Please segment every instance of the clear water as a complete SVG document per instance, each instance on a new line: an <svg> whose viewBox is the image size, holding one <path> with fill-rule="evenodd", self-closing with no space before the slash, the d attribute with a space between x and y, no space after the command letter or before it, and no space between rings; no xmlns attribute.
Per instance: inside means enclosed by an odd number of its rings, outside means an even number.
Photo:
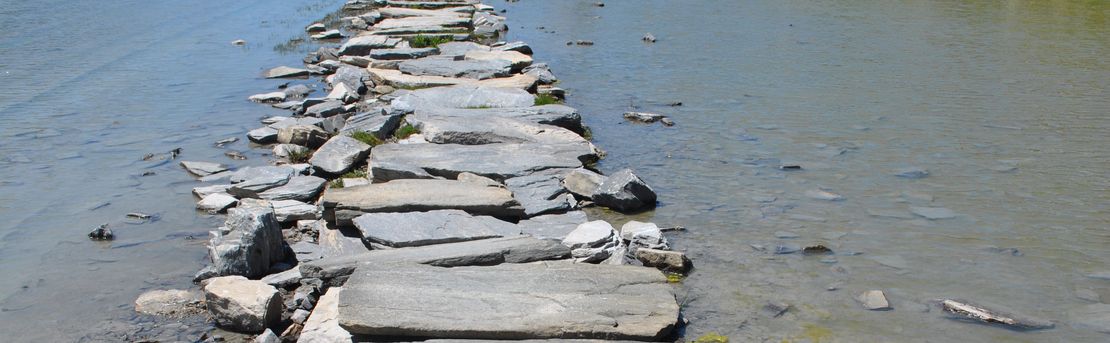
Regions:
<svg viewBox="0 0 1110 343"><path fill-rule="evenodd" d="M690 228L672 236L672 244L690 254L698 269L679 286L693 337L713 330L739 341L810 342L929 341L1106 341L1108 336L1070 325L1069 311L1090 302L1076 298L1076 290L1091 290L1110 300L1110 283L1084 277L1088 273L1110 269L1110 133L1110 3L1103 1L947 1L925 2L683 1L609 1L600 9L590 1L492 2L508 11L511 38L530 42L538 60L549 62L609 156L599 167L607 172L631 166L660 192L661 207L634 218ZM343 1L141 1L81 2L48 0L0 5L0 175L0 332L13 341L120 340L119 333L140 330L159 337L189 330L134 315L131 303L145 289L189 287L192 274L203 265L205 234L221 220L194 212L190 189L196 184L173 162L140 161L142 155L183 147L183 159L219 161L233 165L261 164L265 157L242 141L228 146L251 157L249 161L230 161L211 142L228 137L240 137L262 117L283 112L245 102L247 95L270 90L284 81L262 80L258 74L270 65L296 65L312 45L291 43L307 24L337 9ZM953 321L926 303L939 297L959 297L1000 304L1059 323L1055 329L1028 333ZM668 114L679 124L672 128L626 124L620 115L631 107ZM774 255L752 247L772 249L779 243L824 244L837 252L832 256ZM852 297L867 289L885 290L895 310L863 311ZM947 207L959 216L933 221L910 215L909 206ZM89 242L84 234L100 223L110 223L119 238L111 243ZM932 174L922 179L897 178L894 171L908 167L926 168ZM761 309L769 301L789 303L792 310L775 319ZM846 197L840 201L814 200L805 194L820 188ZM138 224L123 217L134 210L157 215L157 221ZM629 218L597 210L593 215L619 222ZM566 40L593 40L594 46L565 46ZM803 165L802 171L778 171L782 163ZM647 31L660 38L654 45L639 41ZM778 230L798 234L798 239L776 239ZM228 43L239 38L250 42L243 48Z"/></svg>

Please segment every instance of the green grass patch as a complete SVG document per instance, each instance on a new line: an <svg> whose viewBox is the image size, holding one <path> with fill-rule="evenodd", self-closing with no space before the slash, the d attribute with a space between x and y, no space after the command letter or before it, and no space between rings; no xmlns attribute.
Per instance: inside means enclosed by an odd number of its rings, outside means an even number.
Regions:
<svg viewBox="0 0 1110 343"><path fill-rule="evenodd" d="M290 149L287 156L288 160L292 163L307 163L311 157L313 153L311 149Z"/></svg>
<svg viewBox="0 0 1110 343"><path fill-rule="evenodd" d="M352 133L351 132L350 137L362 142L371 146L377 146L385 143L379 138L375 135L369 132L363 131L356 131Z"/></svg>
<svg viewBox="0 0 1110 343"><path fill-rule="evenodd" d="M344 183L342 179L336 179L330 182L330 187L333 188L344 188Z"/></svg>
<svg viewBox="0 0 1110 343"><path fill-rule="evenodd" d="M366 178L367 174L368 173L364 170L358 169L347 172L339 177L344 178Z"/></svg>
<svg viewBox="0 0 1110 343"><path fill-rule="evenodd" d="M419 48L436 47L440 44L449 42L453 41L453 37L448 36L417 35L409 39L410 46L414 48Z"/></svg>
<svg viewBox="0 0 1110 343"><path fill-rule="evenodd" d="M410 124L406 122L406 124L395 131L394 137L398 139L404 139L414 134L420 133L418 132L420 131Z"/></svg>
<svg viewBox="0 0 1110 343"><path fill-rule="evenodd" d="M728 343L729 339L727 336L721 335L715 332L710 332L692 341L694 343Z"/></svg>
<svg viewBox="0 0 1110 343"><path fill-rule="evenodd" d="M535 97L534 105L539 106L541 105L558 104L562 102L559 99L549 94L540 94Z"/></svg>

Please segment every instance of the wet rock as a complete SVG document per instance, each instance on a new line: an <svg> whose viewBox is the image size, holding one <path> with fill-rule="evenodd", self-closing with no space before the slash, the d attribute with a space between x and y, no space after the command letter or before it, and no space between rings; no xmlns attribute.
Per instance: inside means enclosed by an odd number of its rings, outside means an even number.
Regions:
<svg viewBox="0 0 1110 343"><path fill-rule="evenodd" d="M856 298L865 309L872 310L888 310L892 309L883 291L879 290L870 290L862 293Z"/></svg>
<svg viewBox="0 0 1110 343"><path fill-rule="evenodd" d="M566 172L560 170L539 172L534 174L506 179L504 184L513 194L514 198L520 203L528 217L542 214L564 212L572 209L576 204L573 195L569 194L561 185L562 174Z"/></svg>
<svg viewBox="0 0 1110 343"><path fill-rule="evenodd" d="M348 226L353 218L366 213L425 211L445 209L458 209L477 215L488 215L506 218L519 218L523 216L523 210L507 189L449 180L394 180L389 182L327 190L319 202L325 207L325 218L339 226Z"/></svg>
<svg viewBox="0 0 1110 343"><path fill-rule="evenodd" d="M661 229L654 223L646 223L633 220L626 223L621 227L620 235L623 240L630 242L630 246L643 248L668 250L669 246L667 240L663 234Z"/></svg>
<svg viewBox="0 0 1110 343"><path fill-rule="evenodd" d="M666 272L674 273L685 274L693 267L692 262L688 259L684 253L657 249L645 248L640 248L635 251L636 257L644 266L656 268Z"/></svg>
<svg viewBox="0 0 1110 343"><path fill-rule="evenodd" d="M655 206L656 200L656 195L653 189L644 182L629 169L624 169L610 175L606 181L599 186L597 194L591 199L598 204L618 211L625 212L633 211L643 208L651 208Z"/></svg>
<svg viewBox="0 0 1110 343"><path fill-rule="evenodd" d="M912 213L930 220L937 220L954 218L958 215L953 211L947 208L933 207L927 207L911 206L910 209Z"/></svg>
<svg viewBox="0 0 1110 343"><path fill-rule="evenodd" d="M241 39L236 39L238 40L234 40L230 43L233 45L240 46L246 45L247 42L246 41Z"/></svg>
<svg viewBox="0 0 1110 343"><path fill-rule="evenodd" d="M1074 326L1095 331L1106 334L1110 334L1110 304L1092 304L1083 306L1069 312L1070 319Z"/></svg>
<svg viewBox="0 0 1110 343"><path fill-rule="evenodd" d="M264 276L272 263L285 259L281 228L277 221L272 207L269 202L247 199L240 202L239 207L228 210L228 216L224 226L213 232L209 244L209 254L212 262L211 267L215 275L241 275L254 278Z"/></svg>
<svg viewBox="0 0 1110 343"><path fill-rule="evenodd" d="M615 230L609 223L602 220L598 220L581 224L575 230L571 232L563 239L562 244L572 249L571 252L573 257L579 262L594 263L602 261L608 258L622 245L620 239Z"/></svg>
<svg viewBox="0 0 1110 343"><path fill-rule="evenodd" d="M289 66L280 66L269 70L265 74L265 78L277 78L298 77L302 77L307 76L311 73L306 69L287 67Z"/></svg>
<svg viewBox="0 0 1110 343"><path fill-rule="evenodd" d="M370 58L378 60L405 60L421 58L437 54L440 51L436 48L432 47L433 48L406 48L380 49L372 50L369 56Z"/></svg>
<svg viewBox="0 0 1110 343"><path fill-rule="evenodd" d="M221 213L229 208L233 207L238 203L238 199L226 193L213 193L203 197L197 204L196 207L198 210Z"/></svg>
<svg viewBox="0 0 1110 343"><path fill-rule="evenodd" d="M660 123L664 124L663 125L668 127L676 125L675 124L675 122L671 119L669 117L665 117L660 119Z"/></svg>
<svg viewBox="0 0 1110 343"><path fill-rule="evenodd" d="M652 43L656 42L657 39L656 38L653 34L650 33L646 33L642 38L643 41Z"/></svg>
<svg viewBox="0 0 1110 343"><path fill-rule="evenodd" d="M1023 330L1036 330L1053 328L1055 325L1050 321L1019 314L1013 312L994 305L986 306L979 304L975 304L964 300L942 299L940 302L941 308L946 312L956 316L954 319L968 320L1001 325Z"/></svg>
<svg viewBox="0 0 1110 343"><path fill-rule="evenodd" d="M255 102L264 103L275 103L285 101L287 95L285 92L277 91L279 92L274 92L257 94L249 96L248 100Z"/></svg>
<svg viewBox="0 0 1110 343"><path fill-rule="evenodd" d="M532 57L520 52L508 50L499 50L487 51L473 50L465 53L464 58L466 60L485 61L506 61L510 62L511 71L518 72L531 65L533 61Z"/></svg>
<svg viewBox="0 0 1110 343"><path fill-rule="evenodd" d="M305 146L311 148L318 147L327 141L328 135L322 128L314 125L296 125L280 129L277 134L276 141L285 144L293 144Z"/></svg>
<svg viewBox="0 0 1110 343"><path fill-rule="evenodd" d="M562 185L570 192L577 195L591 200L596 194L599 188L607 179L607 177L584 168L576 168L567 174L562 181Z"/></svg>
<svg viewBox="0 0 1110 343"><path fill-rule="evenodd" d="M926 169L917 167L911 167L909 168L901 169L896 171L894 175L900 177L912 179L918 179L926 177L930 174Z"/></svg>
<svg viewBox="0 0 1110 343"><path fill-rule="evenodd" d="M271 202L274 209L276 220L281 223L285 223L303 220L318 219L320 210L316 206L293 200L276 200Z"/></svg>
<svg viewBox="0 0 1110 343"><path fill-rule="evenodd" d="M531 47L526 43L521 41L515 41L504 44L493 49L503 51L512 51L521 53L527 55L532 55L533 51Z"/></svg>
<svg viewBox="0 0 1110 343"><path fill-rule="evenodd" d="M173 317L191 315L199 313L204 311L201 293L184 290L170 289L172 290L155 290L145 292L138 297L135 302L135 311L142 314Z"/></svg>
<svg viewBox="0 0 1110 343"><path fill-rule="evenodd" d="M334 137L329 140L314 153L309 161L316 168L324 172L336 175L342 174L350 170L355 164L364 160L371 148L371 146L348 136L339 135Z"/></svg>
<svg viewBox="0 0 1110 343"><path fill-rule="evenodd" d="M784 302L778 301L769 301L762 307L762 312L767 316L772 318L776 318L780 317L790 310L793 307L789 304Z"/></svg>
<svg viewBox="0 0 1110 343"><path fill-rule="evenodd" d="M795 243L781 243L776 245L774 252L776 254L791 254L799 251L803 248L801 246Z"/></svg>
<svg viewBox="0 0 1110 343"><path fill-rule="evenodd" d="M314 23L306 27L306 32L321 32L326 31L326 27L324 24L320 23Z"/></svg>
<svg viewBox="0 0 1110 343"><path fill-rule="evenodd" d="M509 76L513 65L511 61L498 59L490 60L479 60L469 59L459 60L438 56L432 56L411 60L402 61L398 65L398 70L407 74L421 76L425 75L432 76L469 78L478 80ZM474 53L474 50L466 54Z"/></svg>
<svg viewBox="0 0 1110 343"><path fill-rule="evenodd" d="M209 162L185 161L181 161L180 164L187 172L196 176L202 177L228 170L228 167L222 164Z"/></svg>
<svg viewBox="0 0 1110 343"><path fill-rule="evenodd" d="M269 326L276 324L280 318L281 306L281 297L275 288L260 281L249 280L241 276L225 276L211 279L204 288L207 306L210 313L220 327L234 331L250 333L261 332Z"/></svg>
<svg viewBox="0 0 1110 343"><path fill-rule="evenodd" d="M588 221L585 212L579 211L573 211L561 214L554 214L537 216L518 222L517 226L520 229L521 233L542 239L552 239L561 241L571 232L575 230L578 226Z"/></svg>
<svg viewBox="0 0 1110 343"><path fill-rule="evenodd" d="M378 146L371 152L369 164L375 179L379 180L392 169L397 168L407 169L416 168L424 170L433 175L453 179L460 173L467 172L498 180L502 180L532 174L537 171L553 169L567 169L581 167L583 162L596 160L597 155L591 146L578 144L496 143L481 145L428 144L390 144ZM643 195L643 189L633 185L628 186L635 194L620 193L618 188L623 185L614 185L614 197L629 197L635 195ZM625 203L631 203L635 199L617 198Z"/></svg>
<svg viewBox="0 0 1110 343"><path fill-rule="evenodd" d="M263 166L261 167L245 167L233 173L229 180L233 183L228 189L228 193L240 198L259 198L260 193L267 190L285 185L296 174L293 168L285 166Z"/></svg>
<svg viewBox="0 0 1110 343"><path fill-rule="evenodd" d="M837 194L817 189L819 190L810 190L805 192L805 195L811 199L829 201L839 201L845 198L841 195Z"/></svg>
<svg viewBox="0 0 1110 343"><path fill-rule="evenodd" d="M95 228L86 235L92 240L110 240L114 239L114 235L107 223L99 225L97 228Z"/></svg>
<svg viewBox="0 0 1110 343"><path fill-rule="evenodd" d="M352 342L351 334L340 326L338 317L339 309L339 294L343 288L341 287L330 287L324 295L319 298L318 302L305 322L299 338L297 342L310 343L323 343Z"/></svg>
<svg viewBox="0 0 1110 343"><path fill-rule="evenodd" d="M667 279L657 271L641 267L555 263L505 264L488 267L437 268L419 265L363 265L352 275L339 296L339 325L355 334L442 338L457 338L462 331L470 339L525 339L570 338L659 340L670 334L677 323L679 308ZM371 306L342 306L345 304L375 304ZM400 311L383 311L379 308L404 309ZM391 277L381 278L387 272Z"/></svg>
<svg viewBox="0 0 1110 343"><path fill-rule="evenodd" d="M406 247L439 244L519 235L520 231L515 224L505 222L489 216L473 216L461 210L438 210L426 212L387 213L371 213L362 215L353 219L354 225L362 232L363 238L367 243L375 243L393 247Z"/></svg>
<svg viewBox="0 0 1110 343"><path fill-rule="evenodd" d="M266 190L258 194L258 198L269 200L285 200L312 201L319 194L328 180L314 176L294 176L284 185Z"/></svg>
<svg viewBox="0 0 1110 343"><path fill-rule="evenodd" d="M221 185L214 185L197 187L193 188L192 193L197 197L202 199L207 196L211 194L222 193L226 193L226 190L232 185L226 184Z"/></svg>
<svg viewBox="0 0 1110 343"><path fill-rule="evenodd" d="M256 143L263 144L267 144L276 142L278 137L278 130L268 127L262 127L249 131L247 135L249 140Z"/></svg>
<svg viewBox="0 0 1110 343"><path fill-rule="evenodd" d="M311 36L310 38L317 40L332 39L338 39L343 37L342 33L338 30L327 30Z"/></svg>
<svg viewBox="0 0 1110 343"><path fill-rule="evenodd" d="M392 38L384 36L372 35L361 35L350 38L339 48L338 55L344 55L367 56L373 49L384 49L391 48L397 45L401 40L397 38Z"/></svg>
<svg viewBox="0 0 1110 343"><path fill-rule="evenodd" d="M808 245L802 249L802 253L806 255L824 255L831 254L834 252L826 246L819 244L815 244L813 245ZM837 261L833 260L829 262L835 263Z"/></svg>
<svg viewBox="0 0 1110 343"><path fill-rule="evenodd" d="M644 123L654 123L666 117L666 116L660 114L641 112L627 112L622 116L626 119L632 121Z"/></svg>

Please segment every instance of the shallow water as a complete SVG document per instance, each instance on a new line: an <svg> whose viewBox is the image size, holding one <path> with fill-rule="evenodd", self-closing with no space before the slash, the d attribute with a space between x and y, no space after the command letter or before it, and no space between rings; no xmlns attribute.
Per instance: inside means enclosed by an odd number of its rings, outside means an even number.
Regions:
<svg viewBox="0 0 1110 343"><path fill-rule="evenodd" d="M660 192L660 208L636 217L690 230L670 237L691 256L698 270L683 282L679 300L686 301L690 337L714 330L740 341L902 342L1107 341L1110 336L1071 326L1068 311L1091 302L1076 298L1076 289L1090 289L1110 301L1110 282L1088 279L1085 274L1110 268L1110 50L1110 3L1102 1L957 1L906 2L836 1L720 1L677 2L669 1L606 1L606 7L594 7L595 1L522 1L507 6L511 38L531 42L538 60L549 62L569 95L569 104L580 109L594 132L595 142L610 154L599 166L606 173L631 166ZM1057 322L1055 329L1029 333L953 321L927 302L946 296L997 304ZM835 250L835 256L776 255L754 249L755 244L772 251L779 243L823 244ZM895 310L879 312L864 311L852 298L867 289L884 289ZM672 116L677 126L626 124L620 116L631 107ZM910 213L911 206L948 208L958 214L954 219L929 220ZM775 319L761 309L770 301L788 302L793 309ZM928 169L929 177L910 180L893 175L908 166ZM821 189L844 196L840 201L814 200L805 193ZM800 164L803 171L781 171L779 164ZM571 40L593 40L594 46L566 46ZM648 31L660 39L653 45L639 40ZM796 234L800 238L776 239L778 230ZM838 282L837 292L825 289Z"/></svg>
<svg viewBox="0 0 1110 343"><path fill-rule="evenodd" d="M1110 283L1086 278L1085 273L1110 269L1108 192L1110 108L1110 4L1098 1L831 2L723 1L613 1L598 9L589 1L529 1L491 4L508 9L512 37L532 43L538 60L549 62L609 157L598 166L607 172L631 166L660 192L660 208L633 217L690 229L671 236L673 245L690 253L698 269L680 285L691 337L714 330L740 341L1105 341L1107 336L1071 326L1068 311L1089 302L1076 298L1076 289L1090 289L1110 300ZM185 160L212 160L234 165L260 164L262 150L250 150L242 136L264 116L284 113L243 100L285 82L258 78L264 67L296 64L314 45L289 43L306 25L341 6L341 1L64 2L52 0L0 5L0 156L0 329L8 341L120 340L119 332L142 331L163 338L167 331L191 340L190 332L134 315L131 303L145 289L188 287L192 276L203 264L206 232L222 220L193 212L190 191L195 183L174 162L140 161L141 156L183 147ZM937 297L959 297L1000 304L1059 323L1053 330L1022 332L949 320L925 303ZM672 116L679 125L669 128L627 124L619 116L631 106ZM824 243L837 253L832 256L774 255L751 246L773 249L779 243ZM863 311L852 298L867 288L886 290L895 310L882 312ZM909 213L909 206L944 207L957 212L957 218L931 221ZM110 243L89 242L84 233L107 221L120 238ZM252 160L230 161L211 142L230 136L242 139L227 148L244 152ZM769 301L787 302L793 308L777 319L760 310ZM892 175L907 166L929 169L926 179L904 179ZM839 201L813 200L805 192L821 189L845 196ZM156 221L138 224L123 217L134 210L158 215ZM595 46L565 46L566 40L593 39ZM594 211L594 215L620 222L629 217ZM779 164L802 164L801 171L778 171ZM647 31L660 38L654 45L639 41ZM778 230L798 234L798 239L776 239ZM243 48L227 43L242 38L250 42Z"/></svg>

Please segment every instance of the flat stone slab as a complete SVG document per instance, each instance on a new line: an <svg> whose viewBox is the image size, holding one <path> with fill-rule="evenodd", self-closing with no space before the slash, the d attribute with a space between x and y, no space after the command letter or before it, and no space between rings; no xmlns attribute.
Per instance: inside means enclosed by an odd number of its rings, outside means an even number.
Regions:
<svg viewBox="0 0 1110 343"><path fill-rule="evenodd" d="M467 10L463 7L439 10L432 10L396 7L385 7L378 10L383 18L399 18L423 16L437 16L460 17L470 18L473 11L473 9Z"/></svg>
<svg viewBox="0 0 1110 343"><path fill-rule="evenodd" d="M452 108L425 108L416 110L415 114L420 117L433 117L437 116L454 117L469 117L481 120L492 117L501 117L539 124L558 126L580 134L584 132L584 128L581 122L581 116L576 109L568 106L554 104L548 105L514 108L492 108L474 109Z"/></svg>
<svg viewBox="0 0 1110 343"><path fill-rule="evenodd" d="M372 50L369 56L370 58L378 60L395 60L414 59L429 56L438 53L438 49L433 47L431 48L406 48L380 49Z"/></svg>
<svg viewBox="0 0 1110 343"><path fill-rule="evenodd" d="M488 51L473 50L465 53L464 55L466 60L502 60L510 62L511 69L515 71L519 71L532 64L533 60L531 56L515 51L496 50Z"/></svg>
<svg viewBox="0 0 1110 343"><path fill-rule="evenodd" d="M487 216L473 216L461 210L439 210L426 212L382 213L372 213L361 215L353 220L354 225L362 232L364 241L395 247L408 247L466 241L519 235L520 231L516 224L503 221Z"/></svg>
<svg viewBox="0 0 1110 343"><path fill-rule="evenodd" d="M462 17L455 15L432 15L430 16L414 16L384 19L373 26L374 30L382 30L417 27L434 26L448 27L458 29L466 29L471 25L471 20L470 16Z"/></svg>
<svg viewBox="0 0 1110 343"><path fill-rule="evenodd" d="M424 8L422 9L440 9L463 6L472 7L471 6L480 2L477 0L442 0L436 1L432 0L422 1L398 0L387 0L385 1L386 6L391 7Z"/></svg>
<svg viewBox="0 0 1110 343"><path fill-rule="evenodd" d="M570 130L560 127L534 123L500 116L484 117L469 115L454 115L452 111L419 111L407 117L406 121L415 126L429 142L443 144L453 144L476 145L496 143L527 143L525 142L552 144L579 144L586 148L591 145L585 138Z"/></svg>
<svg viewBox="0 0 1110 343"><path fill-rule="evenodd" d="M558 242L525 236L506 237L399 249L374 250L358 254L331 257L300 264L301 273L305 277L314 277L329 280L348 276L359 266L365 264L412 263L449 267L483 265L492 265L504 263L523 263L546 260L562 259L570 256L570 249Z"/></svg>
<svg viewBox="0 0 1110 343"><path fill-rule="evenodd" d="M519 218L523 216L523 210L507 189L451 180L417 179L404 179L353 187L333 188L326 191L320 201L325 209L324 214L326 219L338 226L350 226L352 219L366 213L426 211L449 209L455 209L478 215L488 215L506 218Z"/></svg>
<svg viewBox="0 0 1110 343"><path fill-rule="evenodd" d="M583 163L593 162L597 159L596 153L591 147L578 144L549 144L527 143L520 144L497 143L481 145L430 144L392 144L375 147L371 153L369 165L376 179L394 169L416 168L421 169L432 175L455 179L459 173L468 172L500 181L515 177L529 175L539 171L551 169L569 169L581 167Z"/></svg>
<svg viewBox="0 0 1110 343"><path fill-rule="evenodd" d="M400 88L426 88L447 86L466 85L477 87L510 88L525 90L535 87L538 81L537 77L530 75L520 74L509 77L480 80L468 78L446 77L442 76L416 75L405 74L398 70L374 68L369 68L370 77L375 83L388 85Z"/></svg>
<svg viewBox="0 0 1110 343"><path fill-rule="evenodd" d="M375 35L360 35L348 39L338 50L338 55L347 55L364 56L370 53L371 49L383 49L392 48L398 44L401 40L397 38L393 38Z"/></svg>
<svg viewBox="0 0 1110 343"><path fill-rule="evenodd" d="M517 222L522 234L530 235L537 238L546 239L551 239L561 241L571 232L575 230L578 226L589 221L584 211L572 211L561 214L553 214L537 216Z"/></svg>
<svg viewBox="0 0 1110 343"><path fill-rule="evenodd" d="M476 60L455 60L454 58L437 56L416 59L403 61L398 64L398 69L402 72L412 75L424 75L450 77L462 77L476 79L485 79L509 76L511 71L512 61L496 59Z"/></svg>
<svg viewBox="0 0 1110 343"><path fill-rule="evenodd" d="M528 264L503 264L498 266L442 268L424 265L363 265L350 277L339 297L339 325L350 332L363 335L443 338L501 339L585 338L608 339L659 340L669 335L678 321L679 306L665 276L657 270L640 267L539 262Z"/></svg>
<svg viewBox="0 0 1110 343"><path fill-rule="evenodd" d="M535 97L523 89L500 87L487 87L464 84L450 87L440 87L411 91L399 96L391 102L391 106L395 109L406 111L413 111L427 109L445 108L462 109L489 108L513 108L534 106Z"/></svg>

